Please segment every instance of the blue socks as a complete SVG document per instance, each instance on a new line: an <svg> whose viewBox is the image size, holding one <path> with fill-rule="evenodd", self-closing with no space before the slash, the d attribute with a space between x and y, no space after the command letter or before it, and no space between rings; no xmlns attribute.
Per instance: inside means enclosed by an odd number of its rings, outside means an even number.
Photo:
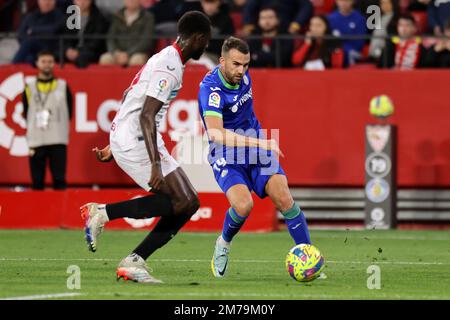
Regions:
<svg viewBox="0 0 450 320"><path fill-rule="evenodd" d="M295 202L292 208L282 213L285 218L285 221L291 236L296 244L300 244L303 243L307 244L311 244L311 242L307 224L304 214Z"/></svg>
<svg viewBox="0 0 450 320"><path fill-rule="evenodd" d="M222 236L223 240L227 242L231 242L233 237L236 235L244 223L247 217L240 216L233 208L231 208L227 211L223 227Z"/></svg>

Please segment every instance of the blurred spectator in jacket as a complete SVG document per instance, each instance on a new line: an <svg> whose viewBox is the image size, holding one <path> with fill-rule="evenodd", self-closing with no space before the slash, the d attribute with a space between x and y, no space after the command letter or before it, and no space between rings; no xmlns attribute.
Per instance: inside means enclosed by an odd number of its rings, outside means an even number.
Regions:
<svg viewBox="0 0 450 320"><path fill-rule="evenodd" d="M13 60L13 63L25 63L34 64L38 53L43 50L48 50L54 52L58 52L58 38L51 39L51 37L55 37L62 31L65 24L65 15L56 9L56 0L38 0L38 8L25 16L20 25L18 32L18 38L20 43L20 47Z"/></svg>
<svg viewBox="0 0 450 320"><path fill-rule="evenodd" d="M157 34L164 35L176 36L177 32L177 22L178 20L186 9L186 6L183 0L160 0L148 9L153 15L155 19L155 30Z"/></svg>
<svg viewBox="0 0 450 320"><path fill-rule="evenodd" d="M326 17L321 15L319 16L315 16L310 20L309 29L306 34L306 38L304 42L292 55L292 66L301 67L306 70L323 70L331 68L342 68L344 56L339 41L332 36L329 23ZM324 39L323 36L331 38Z"/></svg>
<svg viewBox="0 0 450 320"><path fill-rule="evenodd" d="M381 29L375 29L372 34L372 38L370 42L369 51L369 57L376 61L380 58L386 42L385 36L390 35L396 34L396 27L397 21L400 11L398 1L394 0L378 0L379 5L381 9Z"/></svg>
<svg viewBox="0 0 450 320"><path fill-rule="evenodd" d="M262 36L262 39L258 39L248 40L249 44L251 57L251 63L252 67L287 67L291 65L292 44L292 40L276 40L273 38L280 34L280 22L276 7L272 6L266 6L268 7L263 7L259 13L258 28L251 34L257 36Z"/></svg>
<svg viewBox="0 0 450 320"><path fill-rule="evenodd" d="M426 67L439 68L450 68L450 19L445 23L444 35L446 38L437 39L437 41L428 51L426 62Z"/></svg>
<svg viewBox="0 0 450 320"><path fill-rule="evenodd" d="M261 9L268 6L275 6L276 4L280 23L280 30L284 32L287 31L292 34L298 34L302 28L306 26L313 14L314 9L310 0L280 0L276 1L270 0L247 0L244 10L243 25L243 34L246 35L250 34L256 27Z"/></svg>
<svg viewBox="0 0 450 320"><path fill-rule="evenodd" d="M411 70L416 68L425 67L425 57L426 51L422 44L422 41L420 37L415 36L417 32L417 28L415 20L413 16L409 14L401 14L398 20L397 30L398 35L387 40L386 46L381 57L379 65L385 68L392 68L402 70Z"/></svg>
<svg viewBox="0 0 450 320"><path fill-rule="evenodd" d="M450 0L420 0L418 1L428 6L427 13L428 19L428 23L434 34L438 36L442 35L445 27L444 26L447 20L450 19Z"/></svg>
<svg viewBox="0 0 450 320"><path fill-rule="evenodd" d="M93 0L74 0L74 4L80 8L81 16L81 28L68 33L77 37L74 39L65 40L65 61L73 63L78 67L83 68L92 63L97 63L98 60L101 54L106 51L105 39L99 38L95 38L95 36L104 36L108 32L109 24L108 20L103 15L98 8Z"/></svg>
<svg viewBox="0 0 450 320"><path fill-rule="evenodd" d="M191 9L201 11L206 14L209 18L211 22L212 28L212 37L219 36L228 36L233 35L235 31L232 20L229 13L229 6L221 0L201 0L197 7L191 7ZM221 54L221 50L225 37L222 39L211 39L209 43L208 47L205 52L214 63L214 64L218 64L218 60Z"/></svg>
<svg viewBox="0 0 450 320"><path fill-rule="evenodd" d="M367 31L366 24L366 20L359 11L353 9L354 0L336 0L337 10L329 15L328 18L333 35L338 37L343 36L351 36L366 35ZM357 39L353 40L344 40L343 43L345 65L349 65L353 64L361 57L361 53L365 43L365 39Z"/></svg>
<svg viewBox="0 0 450 320"><path fill-rule="evenodd" d="M100 64L105 65L117 64L122 66L135 65L142 65L147 62L153 42L152 36L154 35L154 19L153 15L142 8L139 0L124 0L125 7L118 12L114 17L108 35L108 51L101 56L100 60Z"/></svg>

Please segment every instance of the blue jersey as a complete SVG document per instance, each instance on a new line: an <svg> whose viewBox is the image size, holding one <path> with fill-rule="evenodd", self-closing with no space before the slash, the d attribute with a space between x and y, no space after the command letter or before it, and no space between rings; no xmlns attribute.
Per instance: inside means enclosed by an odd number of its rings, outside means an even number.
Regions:
<svg viewBox="0 0 450 320"><path fill-rule="evenodd" d="M224 128L233 131L237 134L265 139L265 135L261 130L261 126L255 115L253 107L252 84L248 71L238 85L231 85L226 82L218 67L217 67L206 75L201 84L198 98L200 114L205 127L205 116L214 116L222 118ZM254 191L261 199L266 196L265 186L272 175L277 174L285 174L278 161L270 151L258 148L228 147L210 142L210 147L208 159L212 167L216 181L225 194L229 188L237 184L245 184L250 191Z"/></svg>
<svg viewBox="0 0 450 320"><path fill-rule="evenodd" d="M201 83L198 97L199 107L199 111L204 125L206 126L204 119L205 116L216 116L222 118L224 128L234 131L238 134L255 137L261 137L261 126L255 115L253 105L252 84L250 76L247 71L239 84L233 85L226 82L218 67L209 72L205 77ZM210 141L210 164L221 157L215 151L221 149L224 154L231 151L237 154L239 148L231 148L215 144ZM248 149L246 151L248 155Z"/></svg>

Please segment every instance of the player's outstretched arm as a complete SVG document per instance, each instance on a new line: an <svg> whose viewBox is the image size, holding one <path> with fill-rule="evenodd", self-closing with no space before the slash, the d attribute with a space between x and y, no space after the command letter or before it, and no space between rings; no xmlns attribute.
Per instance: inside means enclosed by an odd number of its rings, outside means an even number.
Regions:
<svg viewBox="0 0 450 320"><path fill-rule="evenodd" d="M106 147L102 149L98 149L97 147L94 147L92 150L96 155L97 160L101 162L108 162L112 160L114 158L110 149L110 145L107 145Z"/></svg>
<svg viewBox="0 0 450 320"><path fill-rule="evenodd" d="M280 149L276 140L273 139L269 140L250 137L238 134L232 131L228 130L223 127L223 122L222 118L215 116L205 116L205 121L207 129L208 135L211 141L224 145L232 147L257 147L275 152L284 158L284 155Z"/></svg>

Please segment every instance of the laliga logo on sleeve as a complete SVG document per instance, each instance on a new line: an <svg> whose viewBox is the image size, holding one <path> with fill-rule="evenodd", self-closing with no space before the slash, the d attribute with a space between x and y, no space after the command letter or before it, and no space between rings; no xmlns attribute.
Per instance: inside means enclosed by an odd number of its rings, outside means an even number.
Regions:
<svg viewBox="0 0 450 320"><path fill-rule="evenodd" d="M158 85L158 90L161 92L165 90L168 86L168 80L163 78L164 79L159 80Z"/></svg>
<svg viewBox="0 0 450 320"><path fill-rule="evenodd" d="M220 101L221 99L219 94L215 92L212 92L209 96L209 98L208 105L213 107L218 108L220 107Z"/></svg>
<svg viewBox="0 0 450 320"><path fill-rule="evenodd" d="M19 157L23 156L27 156L29 151L25 135L18 135L16 131L10 127L8 125L6 121L7 117L7 104L14 102L17 96L21 95L25 88L24 87L25 82L23 73L16 73L5 79L0 85L0 146L9 150L10 155ZM14 110L12 117L13 122L23 129L26 129L26 122L21 115L23 111L23 104L20 102L14 106Z"/></svg>

